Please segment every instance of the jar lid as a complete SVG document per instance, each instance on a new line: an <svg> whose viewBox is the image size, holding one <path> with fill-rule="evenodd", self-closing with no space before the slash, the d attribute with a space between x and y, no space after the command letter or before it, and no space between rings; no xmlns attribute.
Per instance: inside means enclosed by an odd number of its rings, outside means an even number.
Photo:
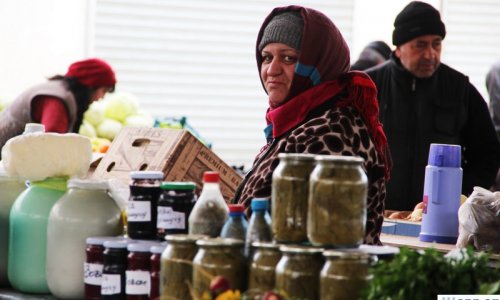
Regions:
<svg viewBox="0 0 500 300"><path fill-rule="evenodd" d="M128 244L128 241L126 240L106 240L103 245L104 245L105 248L111 248L126 249Z"/></svg>
<svg viewBox="0 0 500 300"><path fill-rule="evenodd" d="M315 157L316 161L325 161L329 162L332 161L342 163L356 163L356 164L365 162L363 161L365 160L361 157L350 156L334 155L318 155Z"/></svg>
<svg viewBox="0 0 500 300"><path fill-rule="evenodd" d="M322 254L326 257L350 259L368 259L372 257L370 254L355 248L351 249L345 249L325 250Z"/></svg>
<svg viewBox="0 0 500 300"><path fill-rule="evenodd" d="M202 239L197 241L196 244L201 247L217 247L222 246L235 247L239 247L244 245L246 243L242 240L231 238L222 238L218 237L216 238L210 238Z"/></svg>
<svg viewBox="0 0 500 300"><path fill-rule="evenodd" d="M196 184L193 182L162 182L160 186L161 189L164 190L195 190L196 188Z"/></svg>
<svg viewBox="0 0 500 300"><path fill-rule="evenodd" d="M109 188L109 184L108 180L85 179L83 179L73 178L75 179L70 179L67 184L68 189L69 188L77 188L91 190L108 190Z"/></svg>
<svg viewBox="0 0 500 300"><path fill-rule="evenodd" d="M130 252L147 252L149 253L152 246L156 245L155 244L147 242L136 242L134 243L129 243L127 246L127 250Z"/></svg>
<svg viewBox="0 0 500 300"><path fill-rule="evenodd" d="M164 173L160 171L133 171L129 173L130 178L133 179L157 179L162 180L164 177Z"/></svg>
<svg viewBox="0 0 500 300"><path fill-rule="evenodd" d="M252 211L259 211L268 210L269 208L269 200L265 198L253 198L251 202L251 207Z"/></svg>
<svg viewBox="0 0 500 300"><path fill-rule="evenodd" d="M150 252L153 254L162 254L164 251L166 247L166 244L162 243L161 244L152 246L150 248Z"/></svg>
<svg viewBox="0 0 500 300"><path fill-rule="evenodd" d="M254 248L266 249L279 251L281 245L273 242L254 242L250 245Z"/></svg>
<svg viewBox="0 0 500 300"><path fill-rule="evenodd" d="M86 244L91 245L96 245L101 246L105 243L103 242L114 240L124 240L124 237L120 236L97 236L95 237L90 237L86 238Z"/></svg>
<svg viewBox="0 0 500 300"><path fill-rule="evenodd" d="M166 239L167 243L171 242L176 243L194 243L198 240L206 238L208 238L209 237L205 235L193 234L170 234L165 236L165 241Z"/></svg>
<svg viewBox="0 0 500 300"><path fill-rule="evenodd" d="M280 247L280 251L284 253L303 254L310 255L314 255L323 253L324 249L322 248L317 248L308 246L292 245L283 245L281 246Z"/></svg>
<svg viewBox="0 0 500 300"><path fill-rule="evenodd" d="M288 160L293 160L310 161L314 161L316 154L302 153L279 153L278 156L278 158Z"/></svg>

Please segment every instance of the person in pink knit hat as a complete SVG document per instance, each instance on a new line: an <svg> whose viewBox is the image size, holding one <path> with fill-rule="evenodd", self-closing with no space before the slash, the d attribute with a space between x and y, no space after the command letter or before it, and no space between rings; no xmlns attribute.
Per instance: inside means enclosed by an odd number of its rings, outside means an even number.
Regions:
<svg viewBox="0 0 500 300"><path fill-rule="evenodd" d="M82 122L84 113L92 102L103 98L106 93L114 91L116 83L115 73L108 63L98 58L91 58L71 63L65 75L57 75L50 78L47 82L36 85L22 92L5 110L0 113L0 148L12 137L22 134L27 123L39 123L45 125L45 132L55 132L60 133L77 132Z"/></svg>

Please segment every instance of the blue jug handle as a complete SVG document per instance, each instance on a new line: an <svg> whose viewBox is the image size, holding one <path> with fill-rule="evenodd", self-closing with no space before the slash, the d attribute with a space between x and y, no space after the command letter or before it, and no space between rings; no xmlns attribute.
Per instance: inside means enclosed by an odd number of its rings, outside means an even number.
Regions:
<svg viewBox="0 0 500 300"><path fill-rule="evenodd" d="M432 193L431 192L432 197L432 203L436 204L440 204L439 197L439 181L441 170L437 169L438 170L434 169L433 171L432 169L432 189L431 187Z"/></svg>

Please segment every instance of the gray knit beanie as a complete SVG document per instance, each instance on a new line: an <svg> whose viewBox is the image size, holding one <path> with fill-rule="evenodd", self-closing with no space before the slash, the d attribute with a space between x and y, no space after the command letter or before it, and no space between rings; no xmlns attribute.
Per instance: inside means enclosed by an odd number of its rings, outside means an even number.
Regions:
<svg viewBox="0 0 500 300"><path fill-rule="evenodd" d="M276 42L285 44L297 50L300 50L301 41L303 29L303 21L299 11L287 11L273 17L264 30L264 32L258 48L260 52L267 44Z"/></svg>

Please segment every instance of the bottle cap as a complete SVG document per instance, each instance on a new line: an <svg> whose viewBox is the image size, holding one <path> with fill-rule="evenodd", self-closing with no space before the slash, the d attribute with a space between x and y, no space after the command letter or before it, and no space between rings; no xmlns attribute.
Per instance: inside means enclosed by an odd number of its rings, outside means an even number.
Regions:
<svg viewBox="0 0 500 300"><path fill-rule="evenodd" d="M154 254L162 254L164 251L166 247L166 244L163 243L159 243L161 244L151 246L150 248L150 252Z"/></svg>
<svg viewBox="0 0 500 300"><path fill-rule="evenodd" d="M459 168L461 165L461 145L439 144L431 144L429 152L428 165L439 167L450 167Z"/></svg>
<svg viewBox="0 0 500 300"><path fill-rule="evenodd" d="M268 210L269 206L269 200L264 198L253 198L251 204L252 211L259 211Z"/></svg>
<svg viewBox="0 0 500 300"><path fill-rule="evenodd" d="M210 171L205 171L203 175L203 181L207 183L218 183L220 180L219 174L218 172Z"/></svg>
<svg viewBox="0 0 500 300"><path fill-rule="evenodd" d="M158 179L160 180L164 178L164 176L163 172L159 171L133 171L129 173L131 179Z"/></svg>
<svg viewBox="0 0 500 300"><path fill-rule="evenodd" d="M228 205L229 209L229 212L232 213L243 213L245 209L244 205L240 204L230 204Z"/></svg>
<svg viewBox="0 0 500 300"><path fill-rule="evenodd" d="M160 186L161 189L164 190L195 190L196 188L196 184L193 182L162 182Z"/></svg>

